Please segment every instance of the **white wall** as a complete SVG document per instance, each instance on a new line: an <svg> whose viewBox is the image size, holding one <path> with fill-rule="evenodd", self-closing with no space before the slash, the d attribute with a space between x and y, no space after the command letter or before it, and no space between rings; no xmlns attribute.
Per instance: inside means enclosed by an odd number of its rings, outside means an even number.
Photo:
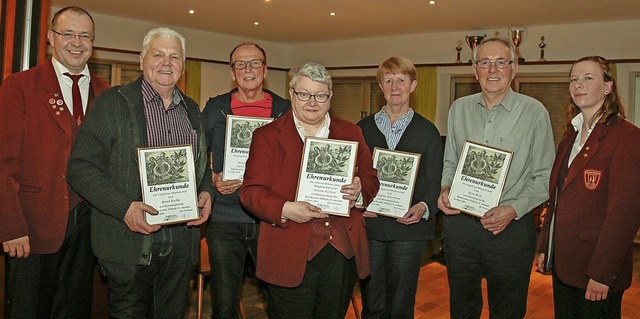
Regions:
<svg viewBox="0 0 640 319"><path fill-rule="evenodd" d="M507 35L507 28L492 30L471 30L463 32L427 33L387 37L378 37L317 43L285 44L188 29L173 27L187 37L187 56L197 58L228 61L228 54L234 46L243 41L255 41L266 49L268 56L268 64L273 67L288 68L310 61L318 62L330 67L359 66L375 66L390 56L405 56L416 64L451 63L455 61L457 40L464 40L465 35L493 35L497 32ZM554 25L529 27L520 49L526 61L537 61L539 53L540 36L545 36L546 49L545 56L548 61L572 61L587 55L600 55L610 59L640 59L640 20L597 23ZM93 14L97 32L95 46L119 49L139 51L144 34L159 24L98 14ZM637 126L640 120L640 107L635 107L640 101L636 101L635 92L640 90L636 86L635 73L640 73L640 63L621 63L617 65L619 90L629 109L629 117ZM227 91L233 87L227 66L203 62L202 75L201 104L205 103L208 98ZM446 132L446 115L449 105L449 79L454 74L471 74L470 66L447 66L438 68L438 107L435 122L442 133ZM521 65L520 74L545 72L568 73L569 64L554 65ZM279 95L284 95L286 72L270 69L267 80L267 86ZM331 70L332 76L375 76L375 68L352 70ZM95 56L100 58L133 61L138 61L138 56L100 51ZM464 43L461 58L465 62L470 59L471 51ZM58 8L51 8L53 13Z"/></svg>

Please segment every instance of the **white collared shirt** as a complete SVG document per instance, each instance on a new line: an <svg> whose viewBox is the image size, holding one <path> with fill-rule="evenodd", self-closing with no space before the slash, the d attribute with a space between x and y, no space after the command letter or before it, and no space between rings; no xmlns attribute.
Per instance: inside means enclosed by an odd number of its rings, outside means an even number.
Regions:
<svg viewBox="0 0 640 319"><path fill-rule="evenodd" d="M578 113L571 121L571 123L576 131L577 131L577 135L572 147L568 163L568 166L570 166L572 162L584 146L584 143L581 143L581 135L584 119L583 113ZM590 127L587 132L587 136L585 140L585 144L592 131L600 119L600 115L597 120L593 122L593 123Z"/></svg>
<svg viewBox="0 0 640 319"><path fill-rule="evenodd" d="M329 134L329 129L331 120L330 119L329 113L326 113L324 122L321 127L320 126L313 137L328 138ZM306 136L306 131L297 118L294 113L293 115L294 123L299 134L303 142L305 141L307 134Z"/></svg>
<svg viewBox="0 0 640 319"><path fill-rule="evenodd" d="M54 58L52 56L52 62L65 103L68 107L69 112L73 115L73 110L72 87L73 82L71 78L65 75L66 72L73 74L70 71ZM81 74L85 75L78 82L82 99L83 110L86 115L89 94L90 84L90 73L87 65L86 64Z"/></svg>

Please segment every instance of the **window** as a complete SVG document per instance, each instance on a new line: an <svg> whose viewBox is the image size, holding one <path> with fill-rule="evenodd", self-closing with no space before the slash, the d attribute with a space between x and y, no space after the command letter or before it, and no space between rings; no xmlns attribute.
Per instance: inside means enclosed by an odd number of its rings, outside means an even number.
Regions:
<svg viewBox="0 0 640 319"><path fill-rule="evenodd" d="M333 79L333 95L331 99L331 104L330 115L338 117L356 123L361 119L380 110L386 103L381 90L375 77L342 78L338 77Z"/></svg>
<svg viewBox="0 0 640 319"><path fill-rule="evenodd" d="M142 74L142 70L140 70L139 64L133 63L107 61L102 60L98 61L90 61L88 64L90 70L106 80L112 86L130 83L138 78Z"/></svg>

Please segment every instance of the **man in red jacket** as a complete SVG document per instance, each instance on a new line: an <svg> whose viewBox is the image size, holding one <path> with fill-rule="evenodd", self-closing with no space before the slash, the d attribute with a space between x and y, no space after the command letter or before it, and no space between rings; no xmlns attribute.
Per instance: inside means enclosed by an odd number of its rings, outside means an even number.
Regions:
<svg viewBox="0 0 640 319"><path fill-rule="evenodd" d="M89 318L91 310L92 279L95 261L91 248L89 233L89 209L79 196L68 185L65 177L68 158L78 129L95 96L108 87L108 83L88 70L87 61L92 53L95 32L93 19L83 8L66 6L53 16L51 27L47 34L53 53L52 60L34 68L7 77L0 88L0 114L0 137L0 181L0 239L4 252L8 255L9 276L6 290L9 300L5 318Z"/></svg>

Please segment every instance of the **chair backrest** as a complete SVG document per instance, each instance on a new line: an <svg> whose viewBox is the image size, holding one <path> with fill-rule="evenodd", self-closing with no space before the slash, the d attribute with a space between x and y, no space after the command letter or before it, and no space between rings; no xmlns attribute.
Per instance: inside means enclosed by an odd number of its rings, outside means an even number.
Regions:
<svg viewBox="0 0 640 319"><path fill-rule="evenodd" d="M200 243L200 261L199 272L208 275L211 269L208 252L208 246L205 237L202 237Z"/></svg>

